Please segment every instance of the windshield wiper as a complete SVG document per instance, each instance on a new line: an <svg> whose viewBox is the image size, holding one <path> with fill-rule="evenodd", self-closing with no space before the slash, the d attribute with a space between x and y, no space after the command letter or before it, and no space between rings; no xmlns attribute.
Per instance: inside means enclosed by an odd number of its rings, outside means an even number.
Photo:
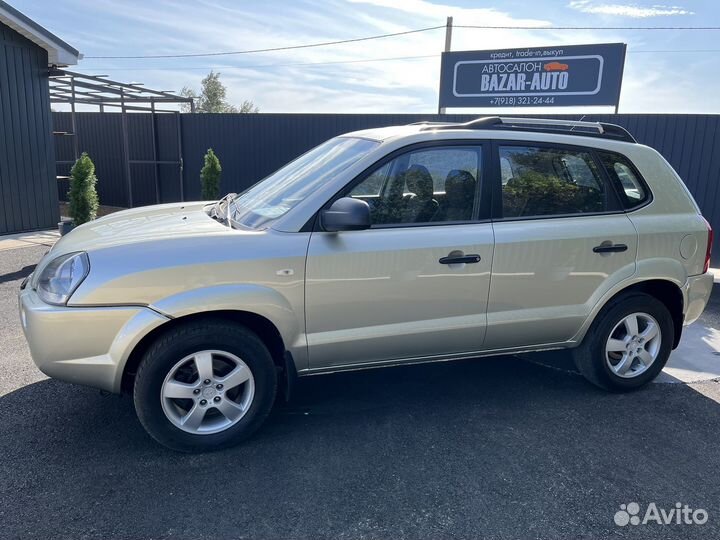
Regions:
<svg viewBox="0 0 720 540"><path fill-rule="evenodd" d="M215 203L209 214L211 218L215 219L220 222L224 224L228 224L228 212L229 206L231 202L237 195L236 193L229 193L223 197Z"/></svg>

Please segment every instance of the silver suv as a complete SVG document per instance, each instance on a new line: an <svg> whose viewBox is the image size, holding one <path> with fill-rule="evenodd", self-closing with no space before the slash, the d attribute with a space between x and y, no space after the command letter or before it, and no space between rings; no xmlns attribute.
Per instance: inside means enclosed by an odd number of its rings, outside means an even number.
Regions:
<svg viewBox="0 0 720 540"><path fill-rule="evenodd" d="M192 451L229 446L249 436L266 418L279 391L287 394L296 377L353 369L554 349L572 349L579 370L595 385L615 392L637 389L661 371L685 326L700 317L714 282L708 271L713 234L679 176L655 150L637 143L625 129L609 124L490 117L463 124L427 123L354 132L324 142L239 195L231 194L216 202L181 203L127 210L78 227L55 244L20 291L21 320L36 364L46 375L115 392L131 392L141 424L159 442L177 450Z"/></svg>

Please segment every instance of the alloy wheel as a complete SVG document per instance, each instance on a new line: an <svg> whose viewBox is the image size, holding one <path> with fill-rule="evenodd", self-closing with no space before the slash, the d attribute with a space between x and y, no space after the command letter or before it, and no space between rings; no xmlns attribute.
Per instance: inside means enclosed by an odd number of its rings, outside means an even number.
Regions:
<svg viewBox="0 0 720 540"><path fill-rule="evenodd" d="M254 378L248 365L235 355L226 351L214 350L204 350L184 357L171 368L162 385L160 397L164 413L173 425L186 432L199 435L205 435L221 432L233 426L243 418L251 406L255 392Z"/></svg>
<svg viewBox="0 0 720 540"><path fill-rule="evenodd" d="M632 378L641 375L654 363L659 354L662 342L662 336L659 323L650 314L638 312L625 316L611 331L606 344L605 353L607 365L614 374L622 378Z"/></svg>

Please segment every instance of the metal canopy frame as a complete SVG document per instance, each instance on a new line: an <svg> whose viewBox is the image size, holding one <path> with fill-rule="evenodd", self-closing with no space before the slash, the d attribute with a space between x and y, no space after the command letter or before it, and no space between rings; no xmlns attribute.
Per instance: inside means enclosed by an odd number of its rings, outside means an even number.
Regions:
<svg viewBox="0 0 720 540"><path fill-rule="evenodd" d="M49 71L49 81L50 103L70 104L72 132L52 132L58 136L73 136L74 161L58 160L56 165L72 165L80 156L77 133L76 104L96 105L101 113L105 113L107 108L119 109L122 116L123 157L124 157L129 209L133 206L132 179L132 165L154 165L156 201L160 202L159 166L164 165L179 165L179 178L180 198L184 201L182 138L182 131L179 111L157 108L157 104L187 104L194 113L194 99L175 94L171 92L145 88L142 83L124 83L112 80L103 75L89 75L52 67ZM132 160L129 153L127 112L148 112L152 114L152 122L153 160ZM159 160L158 154L156 113L176 114L178 161ZM66 179L66 176L57 176L58 180Z"/></svg>

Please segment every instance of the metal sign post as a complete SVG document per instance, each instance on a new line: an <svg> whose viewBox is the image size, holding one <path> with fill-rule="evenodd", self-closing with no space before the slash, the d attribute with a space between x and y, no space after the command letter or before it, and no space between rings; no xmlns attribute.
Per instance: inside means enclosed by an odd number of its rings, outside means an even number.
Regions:
<svg viewBox="0 0 720 540"><path fill-rule="evenodd" d="M448 16L446 22L445 45L444 52L451 52L452 33L453 21L453 16ZM438 114L446 114L446 108L441 106L439 101L438 110Z"/></svg>
<svg viewBox="0 0 720 540"><path fill-rule="evenodd" d="M620 74L618 84L617 96L617 100L615 104L615 109L614 113L617 115L619 112L619 101L621 93L622 83L623 78L624 74L624 58L626 54L627 46L626 44L623 44L623 50L622 54L623 56L623 61L620 68Z"/></svg>

